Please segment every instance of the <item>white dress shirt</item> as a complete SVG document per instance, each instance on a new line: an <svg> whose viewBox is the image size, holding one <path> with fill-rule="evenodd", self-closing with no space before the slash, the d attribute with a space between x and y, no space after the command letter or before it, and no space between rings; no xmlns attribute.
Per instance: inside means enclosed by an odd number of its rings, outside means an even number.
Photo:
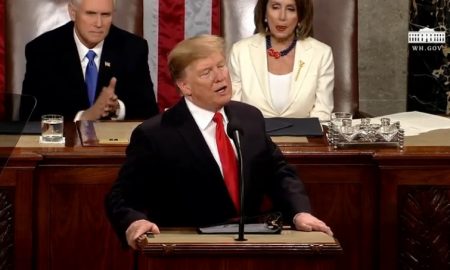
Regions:
<svg viewBox="0 0 450 270"><path fill-rule="evenodd" d="M281 114L284 110L289 104L289 93L291 82L292 72L285 74L280 75L269 73L269 86L273 105L275 110L276 110Z"/></svg>
<svg viewBox="0 0 450 270"><path fill-rule="evenodd" d="M89 50L93 50L96 54L94 61L99 72L101 54L102 52L104 41L102 41L95 46L94 48L90 49L88 48L81 42L74 29L74 38L78 52L83 73L83 77L85 77L86 69L89 61L86 55ZM125 116L126 109L124 103L118 98L119 107L116 111L117 118L113 120L124 120ZM74 122L80 119L81 116L84 111L82 110L77 113L75 117Z"/></svg>
<svg viewBox="0 0 450 270"><path fill-rule="evenodd" d="M190 101L189 99L185 98L187 106L192 115L204 138L214 158L220 169L223 177L223 171L217 146L215 136L216 123L212 120L215 113L201 108ZM223 115L224 127L225 131L227 129L228 119L222 107L219 112ZM236 155L236 151L233 140L229 138L234 150Z"/></svg>

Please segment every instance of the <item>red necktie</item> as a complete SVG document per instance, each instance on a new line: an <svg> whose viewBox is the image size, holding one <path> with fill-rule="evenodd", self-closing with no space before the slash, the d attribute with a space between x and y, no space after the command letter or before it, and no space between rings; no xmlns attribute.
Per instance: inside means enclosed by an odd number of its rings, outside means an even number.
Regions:
<svg viewBox="0 0 450 270"><path fill-rule="evenodd" d="M223 120L223 116L220 112L216 112L212 120L216 123L216 134L215 132L216 142L222 166L224 180L231 198L238 212L240 208L239 200L238 175L237 162L234 150L224 130Z"/></svg>

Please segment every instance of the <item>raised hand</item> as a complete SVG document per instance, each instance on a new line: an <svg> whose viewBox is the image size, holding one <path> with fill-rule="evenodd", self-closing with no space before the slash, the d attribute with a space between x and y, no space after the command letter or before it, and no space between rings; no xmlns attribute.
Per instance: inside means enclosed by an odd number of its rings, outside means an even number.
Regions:
<svg viewBox="0 0 450 270"><path fill-rule="evenodd" d="M109 85L103 88L100 94L93 105L88 109L84 111L80 118L82 120L97 120L103 117L107 117L111 114L115 114L116 110L119 108L119 104L117 95L115 93L115 89L117 80L114 76L110 81Z"/></svg>

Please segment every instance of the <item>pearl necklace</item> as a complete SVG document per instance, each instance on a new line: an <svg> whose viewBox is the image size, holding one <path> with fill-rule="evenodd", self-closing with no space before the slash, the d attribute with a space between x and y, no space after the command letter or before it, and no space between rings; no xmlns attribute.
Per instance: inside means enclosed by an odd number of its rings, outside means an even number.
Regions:
<svg viewBox="0 0 450 270"><path fill-rule="evenodd" d="M297 41L296 36L292 41L292 42L289 46L289 47L281 51L276 51L276 50L272 48L270 35L266 35L266 45L267 51L269 56L276 58L274 59L279 59L279 58L288 54L295 46Z"/></svg>

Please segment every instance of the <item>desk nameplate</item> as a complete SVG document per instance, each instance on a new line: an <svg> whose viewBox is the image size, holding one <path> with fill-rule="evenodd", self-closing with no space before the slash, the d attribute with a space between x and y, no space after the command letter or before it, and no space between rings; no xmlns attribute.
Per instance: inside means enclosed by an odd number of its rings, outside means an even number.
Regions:
<svg viewBox="0 0 450 270"><path fill-rule="evenodd" d="M142 122L114 121L77 121L77 130L80 137L81 143L84 146L128 146L132 131Z"/></svg>

